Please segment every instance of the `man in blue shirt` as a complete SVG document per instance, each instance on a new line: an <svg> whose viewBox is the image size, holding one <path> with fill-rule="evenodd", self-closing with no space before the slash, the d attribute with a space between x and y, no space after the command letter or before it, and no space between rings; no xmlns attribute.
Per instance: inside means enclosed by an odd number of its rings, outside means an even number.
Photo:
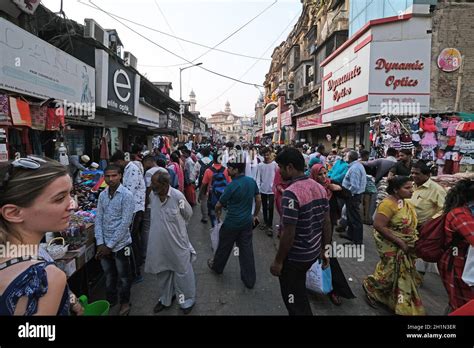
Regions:
<svg viewBox="0 0 474 348"><path fill-rule="evenodd" d="M121 168L116 165L109 165L104 172L105 182L110 186L99 195L97 212L95 223L95 235L97 247L96 258L101 261L101 265L106 276L106 293L107 299L112 306L117 303L118 283L120 280L120 315L128 315L131 307L130 302L130 291L132 278L131 261L131 246L132 240L130 232L130 227L133 217L133 213L134 199L133 194L120 183L122 176Z"/></svg>
<svg viewBox="0 0 474 348"><path fill-rule="evenodd" d="M215 208L217 219L220 220L222 208L226 206L227 210L224 222L219 232L219 243L213 259L208 260L208 265L210 269L219 274L222 273L235 243L238 249L238 253L241 270L241 278L245 286L250 289L254 287L256 280L255 264L252 241L253 233L253 228L258 222L257 217L261 207L261 197L255 180L245 175L245 163L238 163L232 160L227 163L227 169L232 181L226 188ZM252 217L252 210L253 202L255 202L255 210Z"/></svg>
<svg viewBox="0 0 474 348"><path fill-rule="evenodd" d="M347 156L347 161L349 164L349 168L347 173L344 178L342 185L348 191L348 196L345 200L347 218L348 222L348 233L341 235L341 237L349 240L355 244L362 244L363 240L363 226L360 211L360 206L362 198L362 195L365 191L367 181L365 168L358 160L359 154L355 151L350 151Z"/></svg>

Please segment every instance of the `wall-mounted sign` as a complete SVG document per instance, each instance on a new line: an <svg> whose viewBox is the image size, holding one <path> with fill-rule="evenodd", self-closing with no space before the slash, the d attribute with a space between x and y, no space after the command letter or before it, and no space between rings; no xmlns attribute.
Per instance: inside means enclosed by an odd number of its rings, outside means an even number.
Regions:
<svg viewBox="0 0 474 348"><path fill-rule="evenodd" d="M31 96L42 99L52 98L70 103L84 104L84 108L95 105L95 69L57 48L4 19L0 17L0 89L8 90L17 93Z"/></svg>
<svg viewBox="0 0 474 348"><path fill-rule="evenodd" d="M328 127L332 125L328 124L323 124L322 119L322 115L320 114L313 114L308 116L298 117L296 120L297 126L296 130L299 131L308 130L317 128Z"/></svg>
<svg viewBox="0 0 474 348"><path fill-rule="evenodd" d="M191 121L183 117L182 122L183 120L182 128L183 132L188 133L193 133L194 129L194 123Z"/></svg>
<svg viewBox="0 0 474 348"><path fill-rule="evenodd" d="M439 69L445 72L452 72L457 70L460 66L462 61L462 57L460 51L455 48L446 48L441 51L438 57L437 62Z"/></svg>
<svg viewBox="0 0 474 348"><path fill-rule="evenodd" d="M130 115L134 115L135 87L135 74L131 70L127 69L115 60L116 59L109 58L109 76L108 91L107 106L109 109Z"/></svg>
<svg viewBox="0 0 474 348"><path fill-rule="evenodd" d="M264 116L265 123L264 128L264 134L267 134L275 132L278 128L278 108L275 108Z"/></svg>
<svg viewBox="0 0 474 348"><path fill-rule="evenodd" d="M175 113L174 111L168 110L166 114L161 114L160 116L160 120L159 122L160 128L168 129L172 131L177 131L179 128L180 118L179 114Z"/></svg>

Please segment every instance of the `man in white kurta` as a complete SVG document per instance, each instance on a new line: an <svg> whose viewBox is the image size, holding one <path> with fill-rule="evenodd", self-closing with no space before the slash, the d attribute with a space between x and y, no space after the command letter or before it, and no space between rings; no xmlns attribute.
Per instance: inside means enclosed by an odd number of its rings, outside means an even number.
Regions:
<svg viewBox="0 0 474 348"><path fill-rule="evenodd" d="M195 303L195 278L192 263L195 259L196 253L189 240L186 225L193 213L192 209L181 192L171 187L169 174L160 171L152 176L152 190L150 197L151 226L150 228L145 267L145 272L157 274L158 278L157 290L159 300L153 311L157 313L171 306L172 302L176 297L184 314L189 314Z"/></svg>

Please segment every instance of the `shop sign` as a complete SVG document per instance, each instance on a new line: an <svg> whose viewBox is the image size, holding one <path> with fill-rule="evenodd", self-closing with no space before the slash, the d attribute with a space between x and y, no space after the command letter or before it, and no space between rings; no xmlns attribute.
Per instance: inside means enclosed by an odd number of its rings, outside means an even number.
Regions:
<svg viewBox="0 0 474 348"><path fill-rule="evenodd" d="M281 116L281 126L291 126L292 124L292 118L291 120L292 115L292 111L290 110L287 111L282 113Z"/></svg>
<svg viewBox="0 0 474 348"><path fill-rule="evenodd" d="M321 91L322 112L324 122L331 122L334 120L355 116L366 113L369 85L369 74L370 50L366 48L361 49L355 52L354 48L359 41L355 41L324 67ZM356 111L355 108L361 108Z"/></svg>
<svg viewBox="0 0 474 348"><path fill-rule="evenodd" d="M323 124L322 119L322 115L320 114L313 114L308 116L298 117L296 120L297 127L296 129L297 131L301 131L313 129L317 128L328 127L332 125L328 124Z"/></svg>
<svg viewBox="0 0 474 348"><path fill-rule="evenodd" d="M428 19L422 18L411 18L408 23L413 30L402 30L401 25L408 25L403 21L373 27L365 33L348 40L346 46L335 56L322 63L323 68L322 93L322 114L324 123L351 118L366 114L376 114L385 113L395 115L403 115L415 113L424 113L429 111L430 87L431 34L419 34L427 26Z"/></svg>
<svg viewBox="0 0 474 348"><path fill-rule="evenodd" d="M109 109L130 115L134 115L135 91L135 74L131 71L123 66L114 59L109 58L109 77L108 90L107 107Z"/></svg>
<svg viewBox="0 0 474 348"><path fill-rule="evenodd" d="M95 105L95 69L56 47L44 41L4 19L0 17L0 89L8 90L20 94L27 95L42 99L48 99L52 98L70 103Z"/></svg>
<svg viewBox="0 0 474 348"><path fill-rule="evenodd" d="M274 133L278 128L278 107L267 113L264 117L265 121L264 126L264 134Z"/></svg>
<svg viewBox="0 0 474 348"><path fill-rule="evenodd" d="M193 133L194 129L194 125L193 122L183 117L183 129L182 127L183 132L188 133Z"/></svg>
<svg viewBox="0 0 474 348"><path fill-rule="evenodd" d="M458 70L461 65L462 61L462 57L460 51L455 48L445 48L440 53L437 60L437 64L440 69L445 72L452 72Z"/></svg>
<svg viewBox="0 0 474 348"><path fill-rule="evenodd" d="M160 114L160 120L159 122L160 128L169 129L175 131L179 129L180 120L180 116L169 109L166 114Z"/></svg>
<svg viewBox="0 0 474 348"><path fill-rule="evenodd" d="M368 113L380 113L396 115L418 114L428 112L430 99L430 77L431 55L431 38L427 38L402 41L375 42L371 44L370 77Z"/></svg>

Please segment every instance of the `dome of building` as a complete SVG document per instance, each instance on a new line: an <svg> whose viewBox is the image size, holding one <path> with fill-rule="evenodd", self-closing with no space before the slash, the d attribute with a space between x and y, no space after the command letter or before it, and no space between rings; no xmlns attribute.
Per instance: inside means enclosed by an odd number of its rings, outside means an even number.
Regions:
<svg viewBox="0 0 474 348"><path fill-rule="evenodd" d="M195 98L196 96L195 92L192 90L191 91L191 92L189 96L191 97L189 98Z"/></svg>
<svg viewBox="0 0 474 348"><path fill-rule="evenodd" d="M231 115L230 114L227 118L227 121L229 121L233 122L234 121L234 117Z"/></svg>

